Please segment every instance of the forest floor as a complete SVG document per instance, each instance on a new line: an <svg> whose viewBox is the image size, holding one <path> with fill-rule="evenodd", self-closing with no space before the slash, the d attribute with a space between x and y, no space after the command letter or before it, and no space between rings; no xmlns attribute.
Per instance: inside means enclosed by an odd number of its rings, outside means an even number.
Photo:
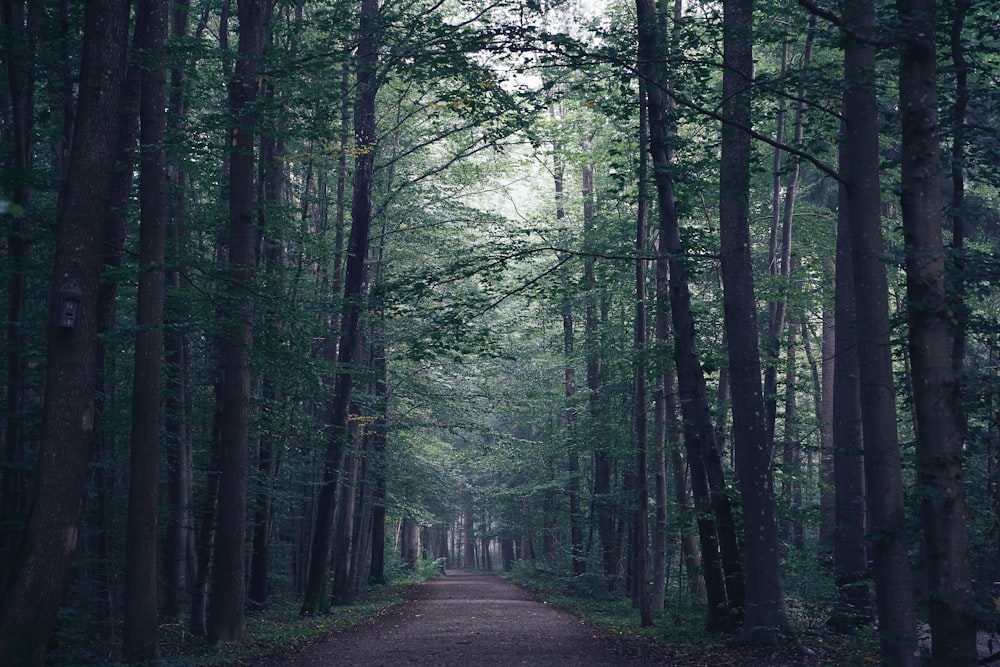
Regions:
<svg viewBox="0 0 1000 667"><path fill-rule="evenodd" d="M315 667L331 665L349 665L363 667L413 665L486 667L496 665L572 666L583 667L604 665L622 667L650 665L669 667L805 667L846 664L825 651L808 655L795 651L761 650L727 646L672 646L625 636L612 635L538 599L531 592L491 574L471 571L449 571L446 577L415 585L409 599L375 621L349 630L337 631L295 650L253 662L253 667Z"/></svg>

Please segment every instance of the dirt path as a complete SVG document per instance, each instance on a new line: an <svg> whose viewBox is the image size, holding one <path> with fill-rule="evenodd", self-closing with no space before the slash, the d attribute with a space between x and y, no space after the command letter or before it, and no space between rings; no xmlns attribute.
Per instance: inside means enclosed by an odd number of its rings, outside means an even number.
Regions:
<svg viewBox="0 0 1000 667"><path fill-rule="evenodd" d="M256 664L260 667L311 667L325 665L380 666L416 665L439 666L543 665L548 666L623 666L648 664L620 654L585 624L571 615L535 600L524 590L489 574L465 571L449 571L448 576L419 585L413 598L370 626L350 632L338 633L294 653L281 655Z"/></svg>

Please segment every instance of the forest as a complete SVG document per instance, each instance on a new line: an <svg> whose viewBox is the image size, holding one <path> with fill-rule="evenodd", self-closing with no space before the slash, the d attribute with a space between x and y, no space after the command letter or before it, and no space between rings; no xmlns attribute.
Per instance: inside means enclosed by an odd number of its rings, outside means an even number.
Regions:
<svg viewBox="0 0 1000 667"><path fill-rule="evenodd" d="M691 623L710 641L798 647L807 632L870 639L877 660L892 667L982 665L976 635L1000 625L1000 15L993 0L410 0L0 0L0 269L1 273L0 661L2 665L168 663L176 645L229 646L251 643L253 620L280 606L307 620L352 607L396 579L446 568L493 569L626 609L638 630Z"/></svg>

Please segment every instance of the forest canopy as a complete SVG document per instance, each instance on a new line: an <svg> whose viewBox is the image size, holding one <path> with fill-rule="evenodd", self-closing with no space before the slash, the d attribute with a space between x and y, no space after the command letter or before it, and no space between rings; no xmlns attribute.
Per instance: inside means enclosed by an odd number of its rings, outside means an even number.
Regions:
<svg viewBox="0 0 1000 667"><path fill-rule="evenodd" d="M446 568L496 569L609 605L625 600L642 628L684 616L710 635L753 645L801 647L808 628L872 637L886 665L975 665L977 631L997 627L1000 598L1000 262L1000 18L989 0L528 1L394 0L2 0L0 106L0 308L4 322L0 376L0 664L155 662L171 652L166 627L210 646L248 642L248 616L284 604L307 618L327 614L402 576Z"/></svg>

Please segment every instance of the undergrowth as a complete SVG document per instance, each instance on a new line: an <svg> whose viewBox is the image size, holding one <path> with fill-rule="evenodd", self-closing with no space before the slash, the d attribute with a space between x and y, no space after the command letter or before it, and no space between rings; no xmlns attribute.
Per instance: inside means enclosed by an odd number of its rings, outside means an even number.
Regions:
<svg viewBox="0 0 1000 667"><path fill-rule="evenodd" d="M655 617L653 627L641 628L638 610L633 607L627 593L607 591L602 576L589 574L577 576L563 575L534 567L530 562L517 565L506 577L532 591L546 603L565 610L586 621L610 636L632 644L658 647L662 650L693 652L738 645L736 635L710 633L705 629L706 610L703 604L694 603L688 594L676 590L666 601L664 611ZM871 665L873 657L878 655L878 643L874 627L863 627L853 634L838 634L825 627L824 611L816 602L806 605L789 596L788 611L797 639L810 657L807 664L854 665Z"/></svg>
<svg viewBox="0 0 1000 667"><path fill-rule="evenodd" d="M256 659L301 647L334 632L348 629L379 618L406 599L408 591L413 584L441 574L437 562L419 562L416 569L408 572L396 570L387 585L362 587L353 606L333 606L329 613L306 616L300 616L301 600L293 597L272 599L265 609L248 610L246 617L248 640L242 643L211 645L203 637L190 634L186 621L160 624L161 661L157 664L166 667L188 667L241 665ZM76 632L64 626L48 656L48 664L87 667L94 665L115 665L121 650L120 644L97 643L87 637L101 636L80 631L78 623L68 623Z"/></svg>

